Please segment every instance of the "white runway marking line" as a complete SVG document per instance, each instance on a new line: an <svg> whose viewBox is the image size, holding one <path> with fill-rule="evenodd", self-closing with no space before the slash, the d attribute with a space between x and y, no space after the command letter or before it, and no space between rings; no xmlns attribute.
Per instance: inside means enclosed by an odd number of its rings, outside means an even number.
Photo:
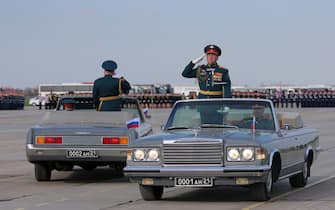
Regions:
<svg viewBox="0 0 335 210"><path fill-rule="evenodd" d="M18 209L14 209L17 210L25 210L25 208L16 208Z"/></svg>
<svg viewBox="0 0 335 210"><path fill-rule="evenodd" d="M63 198L56 200L56 202L62 202L70 200L69 198Z"/></svg>
<svg viewBox="0 0 335 210"><path fill-rule="evenodd" d="M271 200L257 203L250 205L241 209L242 210L249 210L254 209L258 207L267 204L265 203L270 203L274 201L279 200L279 199L287 196L293 193L299 192L312 187L314 186L330 180L335 178L335 175L331 175L331 176L326 177L322 179L307 185L303 188L299 188L291 191L286 192L286 193L273 197Z"/></svg>
<svg viewBox="0 0 335 210"><path fill-rule="evenodd" d="M46 202L45 203L41 203L35 204L35 207L40 207L45 206L50 204Z"/></svg>

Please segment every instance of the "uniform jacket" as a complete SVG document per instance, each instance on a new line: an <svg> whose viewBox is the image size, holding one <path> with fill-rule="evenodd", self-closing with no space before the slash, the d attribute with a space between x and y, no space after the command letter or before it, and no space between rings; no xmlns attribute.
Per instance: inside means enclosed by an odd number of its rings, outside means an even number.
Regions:
<svg viewBox="0 0 335 210"><path fill-rule="evenodd" d="M101 103L102 102L101 98L104 97L118 96L124 93L124 94L128 94L131 87L129 83L125 79L121 78L116 78L111 75L106 75L96 80L95 80L93 88L93 98L95 106L98 111L113 111L120 110L121 100L122 99L116 99L104 101Z"/></svg>
<svg viewBox="0 0 335 210"><path fill-rule="evenodd" d="M185 68L183 72L182 71L182 76L188 78L197 78L200 90L207 91L222 91L223 89L221 84L214 84L213 86L212 82L227 82L224 86L224 98L230 98L232 97L231 88L231 81L229 76L228 69L222 67L215 64L211 66L207 65L200 65L195 68L194 69L195 63L194 65L191 61ZM204 95L200 93L199 94L199 98L222 98L222 95L214 95L216 96ZM209 71L209 69L214 69L214 71Z"/></svg>

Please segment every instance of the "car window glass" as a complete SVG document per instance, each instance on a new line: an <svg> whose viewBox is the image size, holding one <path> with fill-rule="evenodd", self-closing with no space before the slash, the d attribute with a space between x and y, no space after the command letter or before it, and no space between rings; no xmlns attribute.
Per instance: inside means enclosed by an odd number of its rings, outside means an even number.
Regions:
<svg viewBox="0 0 335 210"><path fill-rule="evenodd" d="M275 130L275 126L271 107L270 103L262 101L197 101L193 102L186 102L178 103L172 113L167 125L167 127L188 127L197 128L202 124L229 125L236 126L240 128L246 128L250 129L255 123L255 129L266 130Z"/></svg>

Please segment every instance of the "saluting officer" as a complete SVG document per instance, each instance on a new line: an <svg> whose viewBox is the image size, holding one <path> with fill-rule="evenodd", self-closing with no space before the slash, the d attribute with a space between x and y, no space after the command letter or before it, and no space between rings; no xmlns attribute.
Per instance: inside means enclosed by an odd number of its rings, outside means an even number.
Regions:
<svg viewBox="0 0 335 210"><path fill-rule="evenodd" d="M113 60L108 60L102 63L102 67L104 70L104 77L99 78L95 80L93 88L93 98L95 106L98 111L120 111L122 103L120 96L123 94L128 94L131 87L127 80L126 81L123 77L119 78L115 78L115 70L117 69L117 65Z"/></svg>
<svg viewBox="0 0 335 210"><path fill-rule="evenodd" d="M221 54L221 50L218 46L214 45L209 45L204 48L204 53L207 54L193 60L187 65L181 75L186 78L197 78L200 89L199 94L199 98L232 98L231 87L231 81L229 76L228 69L218 65L217 62L218 59ZM199 65L195 67L195 65L201 62L206 55L207 65Z"/></svg>

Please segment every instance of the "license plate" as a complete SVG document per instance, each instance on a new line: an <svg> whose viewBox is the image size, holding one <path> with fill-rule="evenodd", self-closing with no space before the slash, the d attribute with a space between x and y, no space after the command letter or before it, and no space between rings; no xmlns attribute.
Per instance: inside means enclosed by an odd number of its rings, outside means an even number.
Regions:
<svg viewBox="0 0 335 210"><path fill-rule="evenodd" d="M94 150L68 150L67 153L67 158L97 158L98 156L97 152Z"/></svg>
<svg viewBox="0 0 335 210"><path fill-rule="evenodd" d="M213 185L213 178L209 178L207 177L205 178L175 178L175 186L179 186L194 187L212 187Z"/></svg>

